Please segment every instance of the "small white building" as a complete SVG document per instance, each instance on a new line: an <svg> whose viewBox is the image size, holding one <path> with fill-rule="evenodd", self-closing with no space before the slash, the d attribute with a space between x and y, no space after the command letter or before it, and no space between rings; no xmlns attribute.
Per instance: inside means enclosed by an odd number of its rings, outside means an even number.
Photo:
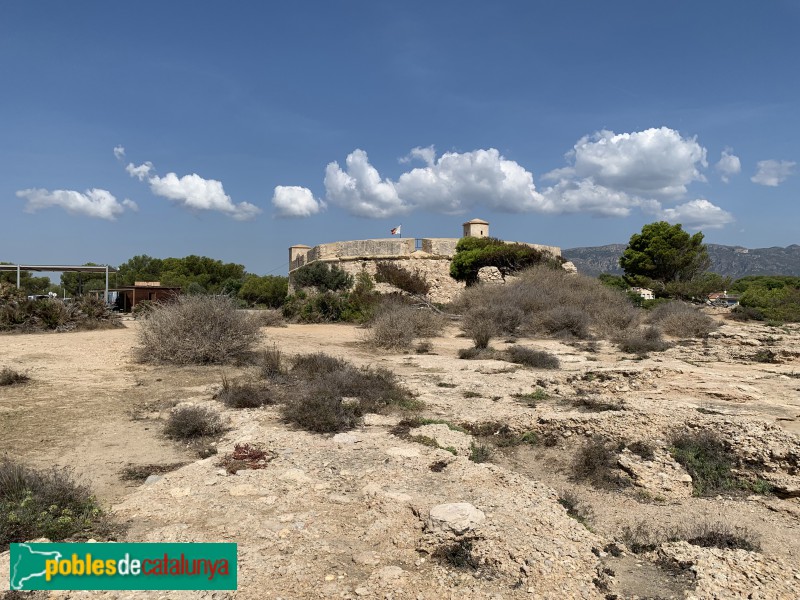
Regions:
<svg viewBox="0 0 800 600"><path fill-rule="evenodd" d="M642 299L647 300L655 300L654 292L650 289L638 287L631 287L630 291L639 295Z"/></svg>

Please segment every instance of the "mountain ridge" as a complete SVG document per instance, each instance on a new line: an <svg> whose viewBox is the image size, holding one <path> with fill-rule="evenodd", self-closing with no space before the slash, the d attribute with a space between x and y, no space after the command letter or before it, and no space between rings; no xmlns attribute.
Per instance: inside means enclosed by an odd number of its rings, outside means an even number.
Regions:
<svg viewBox="0 0 800 600"><path fill-rule="evenodd" d="M751 249L746 247L715 244L707 244L709 254L712 264L710 270L724 276L728 276L734 279L751 275L785 275L800 276L800 245L794 244L784 247L777 246ZM596 276L603 272L619 275L624 273L619 266L619 259L628 244L609 244L604 246L580 247L562 250L562 255L574 264L580 273L592 276Z"/></svg>

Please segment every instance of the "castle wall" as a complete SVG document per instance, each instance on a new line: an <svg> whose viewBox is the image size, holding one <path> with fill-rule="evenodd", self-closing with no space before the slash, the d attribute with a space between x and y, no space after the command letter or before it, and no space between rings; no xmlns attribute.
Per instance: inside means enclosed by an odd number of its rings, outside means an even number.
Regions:
<svg viewBox="0 0 800 600"><path fill-rule="evenodd" d="M432 285L428 296L432 302L447 303L453 300L465 287L464 283L455 281L449 274L450 264L460 238L426 238L419 240L421 250L416 250L417 239L411 238L387 238L383 239L360 240L336 242L318 245L306 251L299 252L290 263L289 294L294 292L291 275L292 271L312 262L321 261L340 268L354 277L364 271L374 278L377 262L390 262L423 276ZM558 247L524 243L531 247L561 257L561 249ZM388 284L376 284L376 291L387 292L397 291L394 287Z"/></svg>

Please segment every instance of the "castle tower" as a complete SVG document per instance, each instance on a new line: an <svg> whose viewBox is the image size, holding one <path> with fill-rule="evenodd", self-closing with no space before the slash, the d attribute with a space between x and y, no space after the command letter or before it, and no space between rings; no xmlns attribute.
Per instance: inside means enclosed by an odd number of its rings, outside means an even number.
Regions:
<svg viewBox="0 0 800 600"><path fill-rule="evenodd" d="M464 223L463 224L463 237L489 237L489 224L487 221L476 218Z"/></svg>

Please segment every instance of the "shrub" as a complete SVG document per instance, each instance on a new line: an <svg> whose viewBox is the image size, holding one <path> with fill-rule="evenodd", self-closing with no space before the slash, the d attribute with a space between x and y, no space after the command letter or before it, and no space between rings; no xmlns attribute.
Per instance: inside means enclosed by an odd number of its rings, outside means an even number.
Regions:
<svg viewBox="0 0 800 600"><path fill-rule="evenodd" d="M682 338L703 338L719 327L718 323L712 318L691 305L682 302L674 301L661 304L650 311L647 321L653 325L657 325L666 334Z"/></svg>
<svg viewBox="0 0 800 600"><path fill-rule="evenodd" d="M432 553L432 557L442 564L461 570L474 571L480 567L480 560L474 553L474 541L469 538L461 538L451 543L440 546Z"/></svg>
<svg viewBox="0 0 800 600"><path fill-rule="evenodd" d="M265 327L286 327L287 325L281 310L277 309L261 309L254 315L256 318L260 326Z"/></svg>
<svg viewBox="0 0 800 600"><path fill-rule="evenodd" d="M764 321L766 318L763 312L757 308L744 306L739 305L733 308L730 312L728 316L729 319L737 321L750 321L748 320Z"/></svg>
<svg viewBox="0 0 800 600"><path fill-rule="evenodd" d="M274 379L279 377L285 373L285 369L283 363L283 356L281 352L274 343L272 347L264 350L259 354L256 363L261 376L266 379Z"/></svg>
<svg viewBox="0 0 800 600"><path fill-rule="evenodd" d="M475 463L483 463L489 461L491 454L491 448L488 446L482 444L478 445L473 443L470 446L469 460Z"/></svg>
<svg viewBox="0 0 800 600"><path fill-rule="evenodd" d="M275 402L268 387L263 384L259 383L230 382L224 374L222 377L222 387L214 397L230 408L242 409L245 408L258 408L267 404L272 404Z"/></svg>
<svg viewBox="0 0 800 600"><path fill-rule="evenodd" d="M0 551L6 550L9 544L42 537L58 542L100 524L103 516L99 506L87 487L77 482L69 470L54 468L44 471L36 471L8 458L1 458L0 463Z"/></svg>
<svg viewBox="0 0 800 600"><path fill-rule="evenodd" d="M655 458L655 450L654 446L646 442L641 441L637 441L627 445L627 448L633 453L637 455L644 460L651 461Z"/></svg>
<svg viewBox="0 0 800 600"><path fill-rule="evenodd" d="M0 386L7 386L23 384L29 382L30 378L28 375L18 372L7 367L4 367L0 372Z"/></svg>
<svg viewBox="0 0 800 600"><path fill-rule="evenodd" d="M521 272L517 281L498 286L479 285L468 287L454 303L454 308L464 314L476 309L483 309L498 331L510 335L515 334L518 328L531 333L584 338L592 334L609 337L636 324L639 318L639 312L629 301L623 291L609 288L596 279L539 265Z"/></svg>
<svg viewBox="0 0 800 600"><path fill-rule="evenodd" d="M364 413L358 403L345 403L340 395L320 385L315 385L310 387L303 393L303 397L296 398L284 405L282 413L285 420L311 432L324 433L329 433L351 429L357 425Z"/></svg>
<svg viewBox="0 0 800 600"><path fill-rule="evenodd" d="M594 514L591 506L582 502L574 492L565 489L560 495L558 499L559 504L566 509L567 515L578 521L588 529L590 529L590 523Z"/></svg>
<svg viewBox="0 0 800 600"><path fill-rule="evenodd" d="M341 269L337 266L331 266L324 262L316 261L295 270L291 274L291 280L295 287L314 287L321 291L329 291L334 292L349 289L353 284L354 280L352 276Z"/></svg>
<svg viewBox="0 0 800 600"><path fill-rule="evenodd" d="M431 353L433 347L430 341L424 340L416 344L415 351L418 354L426 354Z"/></svg>
<svg viewBox="0 0 800 600"><path fill-rule="evenodd" d="M382 301L375 310L375 316L369 324L367 338L368 342L378 347L397 350L409 348L415 339L433 337L441 334L447 321L444 317L426 308L416 308L396 299L387 298Z"/></svg>
<svg viewBox="0 0 800 600"><path fill-rule="evenodd" d="M392 262L381 261L376 264L376 270L375 281L379 283L387 283L412 295L426 296L430 289L430 285L422 275L417 270L413 272Z"/></svg>
<svg viewBox="0 0 800 600"><path fill-rule="evenodd" d="M224 467L227 473L231 474L235 474L240 470L258 470L263 469L278 455L274 452L270 451L266 451L257 446L252 445L248 443L236 443L233 452L224 456L219 462L219 466Z"/></svg>
<svg viewBox="0 0 800 600"><path fill-rule="evenodd" d="M595 436L592 440L579 449L572 464L573 477L578 480L586 480L596 487L608 489L616 487L623 487L628 485L628 480L622 477L617 469L617 450L610 447L608 443L599 436Z"/></svg>
<svg viewBox="0 0 800 600"><path fill-rule="evenodd" d="M291 373L302 378L313 387L323 388L337 397L358 398L358 406L362 413L371 412L382 412L390 408L396 407L408 409L415 408L416 404L410 391L397 383L397 377L388 369L365 367L359 368L343 360L321 353L296 356Z"/></svg>
<svg viewBox="0 0 800 600"><path fill-rule="evenodd" d="M615 342L623 352L635 354L644 355L652 351L657 352L666 350L670 346L663 339L659 330L654 327L645 327L643 328L632 328L624 331L615 337Z"/></svg>
<svg viewBox="0 0 800 600"><path fill-rule="evenodd" d="M491 311L491 307L474 307L465 314L462 323L462 327L466 335L472 339L476 349L486 349L492 337L497 336L498 328L492 317Z"/></svg>
<svg viewBox="0 0 800 600"><path fill-rule="evenodd" d="M139 341L141 345L139 356L142 361L181 364L229 363L240 358L251 350L259 335L259 327L256 319L244 311L237 310L233 301L229 297L211 296L182 296L174 302L160 307L145 316L139 328Z"/></svg>
<svg viewBox="0 0 800 600"><path fill-rule="evenodd" d="M550 353L521 346L511 346L507 351L508 361L518 364L541 369L558 369L560 366L560 361L556 356Z"/></svg>
<svg viewBox="0 0 800 600"><path fill-rule="evenodd" d="M171 438L181 440L188 440L217 435L225 431L222 422L217 413L209 409L197 406L181 406L171 412L164 427L164 434Z"/></svg>
<svg viewBox="0 0 800 600"><path fill-rule="evenodd" d="M726 449L721 439L711 432L683 433L672 439L670 451L674 459L685 468L692 478L694 494L698 496L714 496L720 492L741 489L742 483L731 471L733 464L732 456Z"/></svg>
<svg viewBox="0 0 800 600"><path fill-rule="evenodd" d="M589 327L590 319L588 314L579 308L571 306L557 306L543 312L534 323L533 327L551 336L559 338L570 338L585 339L589 337Z"/></svg>
<svg viewBox="0 0 800 600"><path fill-rule="evenodd" d="M758 536L745 527L733 526L720 522L704 521L691 524L668 528L659 527L649 520L640 520L631 525L627 525L622 528L621 535L622 540L633 553L649 552L655 550L663 543L681 541L685 541L690 544L702 547L713 547L723 549L740 549L757 552L761 547Z"/></svg>

